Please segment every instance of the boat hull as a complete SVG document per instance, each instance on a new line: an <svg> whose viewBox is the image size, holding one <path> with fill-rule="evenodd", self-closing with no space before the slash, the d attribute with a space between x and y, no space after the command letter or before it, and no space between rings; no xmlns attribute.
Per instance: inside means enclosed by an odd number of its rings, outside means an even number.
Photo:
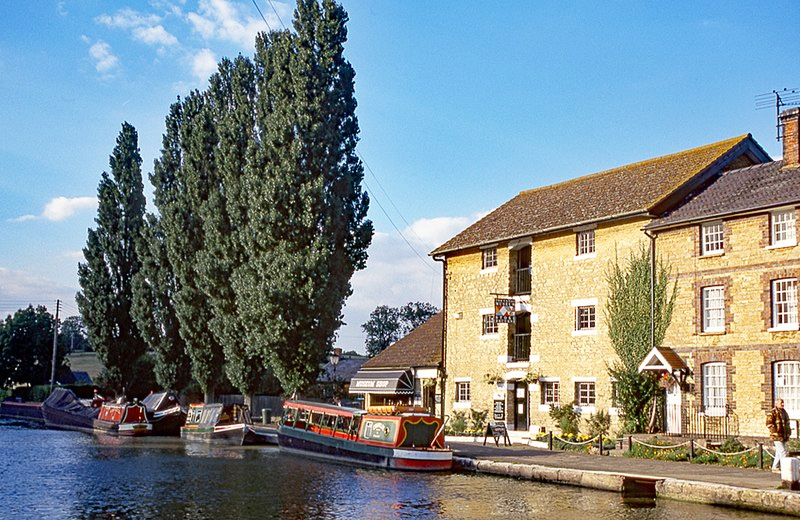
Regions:
<svg viewBox="0 0 800 520"><path fill-rule="evenodd" d="M77 431L88 433L93 433L94 429L94 419L91 417L83 416L44 406L43 405L42 410L45 425L49 428L54 429Z"/></svg>
<svg viewBox="0 0 800 520"><path fill-rule="evenodd" d="M150 435L152 431L152 425L148 423L120 423L96 419L93 423L93 428L96 433L109 435L130 436L143 436Z"/></svg>
<svg viewBox="0 0 800 520"><path fill-rule="evenodd" d="M268 444L269 442L266 436L257 432L249 425L241 423L231 425L219 426L212 428L205 428L185 427L181 428L181 438L191 441L216 444L239 445L239 446Z"/></svg>
<svg viewBox="0 0 800 520"><path fill-rule="evenodd" d="M415 471L446 471L452 469L452 451L444 449L408 449L367 445L355 441L282 426L278 433L278 440L281 450L291 453L311 456L324 459L382 468Z"/></svg>

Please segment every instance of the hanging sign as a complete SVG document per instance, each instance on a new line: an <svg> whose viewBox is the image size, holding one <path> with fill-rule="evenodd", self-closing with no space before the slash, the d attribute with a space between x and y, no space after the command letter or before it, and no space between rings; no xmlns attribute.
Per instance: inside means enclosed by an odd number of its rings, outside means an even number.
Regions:
<svg viewBox="0 0 800 520"><path fill-rule="evenodd" d="M515 314L515 300L508 298L495 298L495 314L497 323L513 323Z"/></svg>
<svg viewBox="0 0 800 520"><path fill-rule="evenodd" d="M505 420L505 401L501 399L499 400L493 400L493 420Z"/></svg>

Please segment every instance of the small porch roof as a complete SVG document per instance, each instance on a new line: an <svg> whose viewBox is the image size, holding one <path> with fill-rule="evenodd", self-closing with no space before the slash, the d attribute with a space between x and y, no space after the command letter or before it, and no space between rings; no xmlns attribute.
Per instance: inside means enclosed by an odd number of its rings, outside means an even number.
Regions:
<svg viewBox="0 0 800 520"><path fill-rule="evenodd" d="M671 373L688 371L689 367L685 362L672 348L661 346L659 347L654 347L644 358L638 369L640 373L644 371L666 371Z"/></svg>

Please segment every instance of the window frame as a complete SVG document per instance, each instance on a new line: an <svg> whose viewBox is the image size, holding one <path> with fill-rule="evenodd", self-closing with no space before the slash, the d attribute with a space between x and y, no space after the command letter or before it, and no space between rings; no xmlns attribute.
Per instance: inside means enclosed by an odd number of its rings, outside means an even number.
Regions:
<svg viewBox="0 0 800 520"><path fill-rule="evenodd" d="M724 225L723 221L714 221L701 224L701 256L716 256L724 254L725 235L724 234ZM712 249L709 247L710 245L717 246Z"/></svg>
<svg viewBox="0 0 800 520"><path fill-rule="evenodd" d="M726 331L726 312L725 289L725 285L715 285L701 288L701 312L702 318L701 327L701 331L705 333L718 333ZM711 294L712 290L715 295L713 298ZM712 319L715 321L712 325Z"/></svg>
<svg viewBox="0 0 800 520"><path fill-rule="evenodd" d="M541 395L540 404L544 406L560 406L560 381L556 380L546 380L540 382L541 386Z"/></svg>
<svg viewBox="0 0 800 520"><path fill-rule="evenodd" d="M771 279L770 285L771 331L790 330L798 330L800 327L800 314L798 298L799 287L798 286L798 278L790 278ZM786 288L780 288L777 286L786 284ZM783 299L779 299L780 295L784 295Z"/></svg>
<svg viewBox="0 0 800 520"><path fill-rule="evenodd" d="M481 314L481 337L493 337L499 335L499 327L497 322L496 315L492 312L490 312Z"/></svg>
<svg viewBox="0 0 800 520"><path fill-rule="evenodd" d="M467 403L471 402L471 381L455 381L455 402L462 403Z"/></svg>
<svg viewBox="0 0 800 520"><path fill-rule="evenodd" d="M575 313L574 332L588 332L597 330L597 326L596 305L577 305L575 308ZM581 325L582 317L582 311L591 312L586 316L585 320L587 323L586 327Z"/></svg>
<svg viewBox="0 0 800 520"><path fill-rule="evenodd" d="M481 248L481 271L497 270L498 266L498 250L497 246L493 246L489 247Z"/></svg>
<svg viewBox="0 0 800 520"><path fill-rule="evenodd" d="M596 381L575 381L574 384L576 406L580 407L580 408L595 407L597 398L596 385ZM583 400L585 395L586 401Z"/></svg>
<svg viewBox="0 0 800 520"><path fill-rule="evenodd" d="M595 229L588 229L580 230L576 232L576 258L587 258L596 255L596 244Z"/></svg>
<svg viewBox="0 0 800 520"><path fill-rule="evenodd" d="M781 360L773 363L772 372L773 377L772 381L773 403L779 398L784 399L784 407L791 418L795 419L800 417L800 361L794 360ZM781 368L784 368L783 374L779 374ZM787 379L790 384L787 384Z"/></svg>
<svg viewBox="0 0 800 520"><path fill-rule="evenodd" d="M794 208L772 211L769 216L770 238L770 247L776 248L783 247L789 247L797 245L797 220ZM780 238L778 237L782 235L786 235Z"/></svg>
<svg viewBox="0 0 800 520"><path fill-rule="evenodd" d="M725 416L727 408L727 364L724 362L710 362L702 365L702 398L704 413L708 416Z"/></svg>

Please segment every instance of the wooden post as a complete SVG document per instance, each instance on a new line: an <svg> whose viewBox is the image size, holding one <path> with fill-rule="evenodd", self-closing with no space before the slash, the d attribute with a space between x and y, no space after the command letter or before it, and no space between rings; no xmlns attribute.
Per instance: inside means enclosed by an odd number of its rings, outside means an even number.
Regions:
<svg viewBox="0 0 800 520"><path fill-rule="evenodd" d="M758 445L759 449L758 456L759 469L763 469L763 443L759 441Z"/></svg>
<svg viewBox="0 0 800 520"><path fill-rule="evenodd" d="M632 449L632 435L628 435L628 451L631 451Z"/></svg>
<svg viewBox="0 0 800 520"><path fill-rule="evenodd" d="M694 440L692 439L690 439L690 459L694 459L695 457L695 453Z"/></svg>
<svg viewBox="0 0 800 520"><path fill-rule="evenodd" d="M603 455L603 437L601 433L599 436L599 451L600 455Z"/></svg>
<svg viewBox="0 0 800 520"><path fill-rule="evenodd" d="M551 452L553 449L553 434L551 430L548 435L548 448Z"/></svg>

